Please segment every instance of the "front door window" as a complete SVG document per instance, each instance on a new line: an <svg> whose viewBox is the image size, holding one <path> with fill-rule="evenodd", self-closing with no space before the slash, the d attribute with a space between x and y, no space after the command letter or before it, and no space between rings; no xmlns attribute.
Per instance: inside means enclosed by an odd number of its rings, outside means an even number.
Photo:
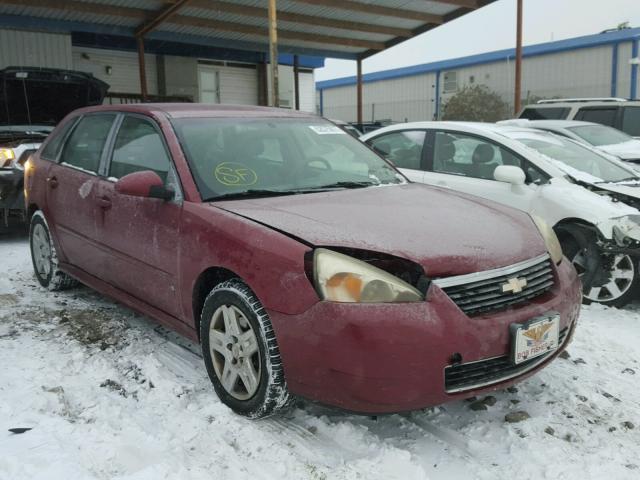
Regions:
<svg viewBox="0 0 640 480"><path fill-rule="evenodd" d="M494 174L495 168L501 165L509 165L523 168L520 159L508 151L482 138L453 132L435 132L435 144L432 168L434 172L452 174L488 180L494 180Z"/></svg>

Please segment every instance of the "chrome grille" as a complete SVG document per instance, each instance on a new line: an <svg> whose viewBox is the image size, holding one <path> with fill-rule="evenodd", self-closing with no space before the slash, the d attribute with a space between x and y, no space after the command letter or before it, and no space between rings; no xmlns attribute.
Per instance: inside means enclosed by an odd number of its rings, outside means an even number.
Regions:
<svg viewBox="0 0 640 480"><path fill-rule="evenodd" d="M511 362L511 358L507 355L474 362L450 366L445 368L445 389L447 393L454 393L485 386L501 382L525 373L539 365L555 352L551 352L521 363L516 365ZM559 331L559 345L563 346L570 328L566 327Z"/></svg>
<svg viewBox="0 0 640 480"><path fill-rule="evenodd" d="M489 312L499 311L525 302L541 295L550 290L554 284L553 266L549 254L545 255L507 267L488 271L453 277L449 277L435 280L434 283L444 290L462 311L471 316ZM519 292L505 291L503 289L510 279L526 279L526 284Z"/></svg>

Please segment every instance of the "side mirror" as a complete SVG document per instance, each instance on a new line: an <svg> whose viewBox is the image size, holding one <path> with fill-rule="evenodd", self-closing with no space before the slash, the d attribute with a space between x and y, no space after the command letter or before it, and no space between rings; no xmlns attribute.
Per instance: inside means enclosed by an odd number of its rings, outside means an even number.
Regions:
<svg viewBox="0 0 640 480"><path fill-rule="evenodd" d="M172 189L165 187L163 182L159 175L152 171L140 171L126 175L117 181L115 185L116 192L125 195L148 198L156 198L164 200L170 200L174 197L175 193Z"/></svg>
<svg viewBox="0 0 640 480"><path fill-rule="evenodd" d="M525 172L519 167L515 166L502 165L497 167L494 171L494 176L495 180L502 182L509 183L513 185L524 185L526 178Z"/></svg>

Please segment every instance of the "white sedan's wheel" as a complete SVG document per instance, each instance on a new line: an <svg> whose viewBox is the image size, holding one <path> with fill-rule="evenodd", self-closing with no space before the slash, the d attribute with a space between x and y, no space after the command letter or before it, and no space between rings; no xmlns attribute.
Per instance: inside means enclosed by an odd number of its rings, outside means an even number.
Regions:
<svg viewBox="0 0 640 480"><path fill-rule="evenodd" d="M592 302L605 303L612 303L617 301L629 293L634 283L637 273L633 258L627 255L621 254L617 254L605 259L604 263L608 268L609 281L605 284L601 286L593 287L583 296L588 300ZM587 259L584 253L581 251L575 255L572 261L580 277L586 272Z"/></svg>

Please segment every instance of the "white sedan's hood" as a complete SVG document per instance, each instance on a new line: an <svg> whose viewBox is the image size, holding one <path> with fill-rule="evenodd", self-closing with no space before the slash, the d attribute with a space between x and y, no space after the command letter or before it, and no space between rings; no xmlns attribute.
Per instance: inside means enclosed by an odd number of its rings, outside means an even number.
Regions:
<svg viewBox="0 0 640 480"><path fill-rule="evenodd" d="M610 145L605 145L597 147L601 150L612 155L614 155L624 160L640 160L640 140L633 139L622 143Z"/></svg>

